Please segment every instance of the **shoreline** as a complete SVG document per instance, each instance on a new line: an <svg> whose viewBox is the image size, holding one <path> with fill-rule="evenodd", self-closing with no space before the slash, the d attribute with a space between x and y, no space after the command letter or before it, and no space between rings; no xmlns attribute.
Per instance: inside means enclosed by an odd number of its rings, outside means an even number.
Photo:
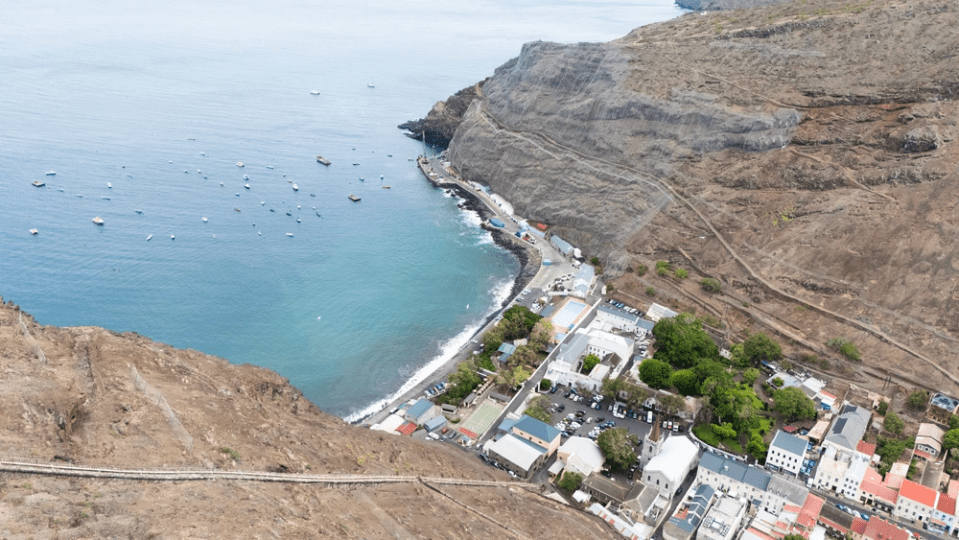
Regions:
<svg viewBox="0 0 959 540"><path fill-rule="evenodd" d="M351 425L368 426L383 420L393 409L415 397L422 396L426 390L441 382L445 382L447 377L459 363L469 358L472 341L487 331L491 324L500 316L503 311L533 279L539 271L542 262L539 251L500 229L490 227L485 223L495 214L477 196L458 183L437 184L419 167L424 176L436 189L449 190L460 200L457 205L461 210L477 212L483 222L480 227L489 232L495 244L511 253L516 259L520 266L509 293L501 304L481 322L478 330L471 334L466 342L449 359L430 373L419 383L409 390L387 402L382 408L358 418L348 421Z"/></svg>

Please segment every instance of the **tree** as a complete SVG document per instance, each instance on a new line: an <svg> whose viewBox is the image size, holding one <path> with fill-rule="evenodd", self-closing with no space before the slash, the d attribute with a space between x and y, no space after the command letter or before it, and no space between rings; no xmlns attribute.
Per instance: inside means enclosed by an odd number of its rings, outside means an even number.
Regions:
<svg viewBox="0 0 959 540"><path fill-rule="evenodd" d="M666 276L671 270L671 265L666 261L656 261L656 271L659 276Z"/></svg>
<svg viewBox="0 0 959 540"><path fill-rule="evenodd" d="M959 448L959 428L953 428L946 432L943 438L943 451L946 452L954 448Z"/></svg>
<svg viewBox="0 0 959 540"><path fill-rule="evenodd" d="M626 388L627 396L627 402L631 407L635 409L641 406L652 394L650 391L637 385L629 384Z"/></svg>
<svg viewBox="0 0 959 540"><path fill-rule="evenodd" d="M583 481L583 477L580 473L564 472L561 479L557 483L558 487L568 492L573 492L579 489Z"/></svg>
<svg viewBox="0 0 959 540"><path fill-rule="evenodd" d="M783 540L804 540L806 539L802 536L797 534L788 534L783 537Z"/></svg>
<svg viewBox="0 0 959 540"><path fill-rule="evenodd" d="M502 388L514 388L518 387L530 377L531 373L527 369L520 365L518 365L508 370L504 370L496 374L496 384Z"/></svg>
<svg viewBox="0 0 959 540"><path fill-rule="evenodd" d="M594 256L590 258L590 264L594 266L598 266L600 265L600 261L598 257Z"/></svg>
<svg viewBox="0 0 959 540"><path fill-rule="evenodd" d="M672 371L671 367L665 362L653 358L642 361L639 368L640 379L649 386L655 388L664 388L669 385L669 381Z"/></svg>
<svg viewBox="0 0 959 540"><path fill-rule="evenodd" d="M589 374L596 365L600 363L600 359L597 355L593 354L589 354L584 358L583 363L582 373Z"/></svg>
<svg viewBox="0 0 959 540"><path fill-rule="evenodd" d="M529 337L528 345L532 350L537 351L544 350L548 344L551 336L552 326L551 322L544 320L539 320L534 326Z"/></svg>
<svg viewBox="0 0 959 540"><path fill-rule="evenodd" d="M549 411L551 406L549 399L545 396L535 396L530 402L524 414L548 424L552 423L551 415Z"/></svg>
<svg viewBox="0 0 959 540"><path fill-rule="evenodd" d="M779 388L780 387L784 384L784 380L780 377L775 377L771 382L771 384L775 387Z"/></svg>
<svg viewBox="0 0 959 540"><path fill-rule="evenodd" d="M897 435L901 435L905 426L904 422L895 412L889 411L885 417L883 424L884 429L889 432Z"/></svg>
<svg viewBox="0 0 959 540"><path fill-rule="evenodd" d="M668 394L657 397L657 401L660 409L666 416L675 416L677 413L685 408L685 400L680 396L672 394Z"/></svg>
<svg viewBox="0 0 959 540"><path fill-rule="evenodd" d="M737 432L731 423L724 423L722 424L712 424L711 427L714 434L721 439L735 440L739 434Z"/></svg>
<svg viewBox="0 0 959 540"><path fill-rule="evenodd" d="M679 279L686 279L688 276L688 271L684 269L680 268L675 271L674 275Z"/></svg>
<svg viewBox="0 0 959 540"><path fill-rule="evenodd" d="M539 357L533 349L527 345L519 347L508 357L507 364L510 368L521 365L528 366L534 366L538 364Z"/></svg>
<svg viewBox="0 0 959 540"><path fill-rule="evenodd" d="M708 292L718 293L721 292L721 284L718 279L712 278L703 278L699 283L702 289Z"/></svg>
<svg viewBox="0 0 959 540"><path fill-rule="evenodd" d="M648 269L646 265L644 264L640 264L637 269L636 271L637 275L641 277L645 275Z"/></svg>
<svg viewBox="0 0 959 540"><path fill-rule="evenodd" d="M645 291L647 295L651 297L655 297L656 293L656 292L655 288L651 286L647 286Z"/></svg>
<svg viewBox="0 0 959 540"><path fill-rule="evenodd" d="M879 405L877 407L877 413L883 416L887 413L889 403L885 401L880 401Z"/></svg>
<svg viewBox="0 0 959 540"><path fill-rule="evenodd" d="M758 462L764 462L767 454L768 448L759 434L753 434L750 439L746 447L746 451Z"/></svg>
<svg viewBox="0 0 959 540"><path fill-rule="evenodd" d="M692 367L701 359L720 360L718 348L703 328L701 321L691 314L684 313L674 317L661 319L654 327L652 332L656 338L657 349L654 358L664 361L680 369Z"/></svg>
<svg viewBox="0 0 959 540"><path fill-rule="evenodd" d="M750 362L745 353L744 345L741 343L737 343L730 346L729 353L730 351L730 364L738 368L746 368L750 366Z"/></svg>
<svg viewBox="0 0 959 540"><path fill-rule="evenodd" d="M775 402L774 410L782 416L790 421L801 419L814 419L816 416L815 404L799 388L791 387L786 389L776 390L773 394L773 398Z"/></svg>
<svg viewBox="0 0 959 540"><path fill-rule="evenodd" d="M959 429L959 416L955 415L951 415L949 419L948 418L948 423L950 430L955 429Z"/></svg>
<svg viewBox="0 0 959 540"><path fill-rule="evenodd" d="M742 382L747 385L752 386L758 378L760 374L759 370L755 368L749 368L743 372L742 378Z"/></svg>
<svg viewBox="0 0 959 540"><path fill-rule="evenodd" d="M619 394L622 391L626 390L628 383L622 379L613 379L606 377L603 381L600 391L601 395L606 399L613 401L620 399Z"/></svg>
<svg viewBox="0 0 959 540"><path fill-rule="evenodd" d="M544 378L543 378L540 383L539 387L541 392L542 391L546 391L548 390L552 387L552 383L550 379Z"/></svg>
<svg viewBox="0 0 959 540"><path fill-rule="evenodd" d="M669 384L677 389L684 395L697 395L699 388L699 379L694 370L690 369L674 371L670 377Z"/></svg>
<svg viewBox="0 0 959 540"><path fill-rule="evenodd" d="M748 337L743 344L743 351L747 359L754 364L758 364L762 361L767 361L771 362L780 360L783 356L780 344L762 332L756 332Z"/></svg>
<svg viewBox="0 0 959 540"><path fill-rule="evenodd" d="M635 435L631 435L626 428L613 428L605 430L598 438L597 442L607 462L614 467L621 469L625 469L635 462L636 458L634 447L639 444L639 440Z"/></svg>
<svg viewBox="0 0 959 540"><path fill-rule="evenodd" d="M458 402L462 400L480 384L482 380L476 372L475 364L468 360L457 365L456 370L450 374L448 379L451 385L447 392L448 400Z"/></svg>
<svg viewBox="0 0 959 540"><path fill-rule="evenodd" d="M906 405L910 408L916 410L924 410L927 404L929 397L926 391L916 389L906 398Z"/></svg>

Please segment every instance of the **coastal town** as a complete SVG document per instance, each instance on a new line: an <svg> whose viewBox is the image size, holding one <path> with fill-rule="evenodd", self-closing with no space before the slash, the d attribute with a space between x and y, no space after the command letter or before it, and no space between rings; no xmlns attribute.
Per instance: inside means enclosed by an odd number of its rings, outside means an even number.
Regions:
<svg viewBox="0 0 959 540"><path fill-rule="evenodd" d="M636 540L787 540L836 538L895 540L959 537L957 502L959 495L959 399L927 388L903 388L891 382L881 393L823 373L826 359L804 358L802 363L786 357L775 338L757 331L740 342L730 342L707 321L658 303L623 301L603 279L602 266L546 226L517 216L508 201L482 185L461 180L442 156L417 160L425 176L439 188L451 190L482 215L497 241L526 251L524 274L512 299L460 353L446 380L432 382L367 420L370 429L459 448L517 480L542 486L543 494L576 510L598 515L624 537ZM830 346L847 362L860 360L855 342L837 338ZM665 261L657 261L655 272L680 273ZM699 284L707 294L721 285L705 277Z"/></svg>

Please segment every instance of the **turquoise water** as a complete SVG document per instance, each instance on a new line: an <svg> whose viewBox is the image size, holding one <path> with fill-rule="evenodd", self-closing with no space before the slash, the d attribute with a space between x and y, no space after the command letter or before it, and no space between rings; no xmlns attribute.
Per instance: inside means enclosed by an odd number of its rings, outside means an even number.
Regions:
<svg viewBox="0 0 959 540"><path fill-rule="evenodd" d="M394 127L424 114L436 101L488 75L529 40L585 41L613 39L639 25L679 14L671 2L480 2L462 6L439 2L227 2L200 0L151 6L121 2L5 2L0 45L0 295L21 305L45 325L99 325L116 331L134 331L164 342L278 370L325 411L346 417L366 410L456 350L503 300L518 267L512 256L493 245L476 220L423 180L410 159L425 150ZM334 162L327 168L314 161L318 153ZM363 199L357 204L346 199L352 192Z"/></svg>

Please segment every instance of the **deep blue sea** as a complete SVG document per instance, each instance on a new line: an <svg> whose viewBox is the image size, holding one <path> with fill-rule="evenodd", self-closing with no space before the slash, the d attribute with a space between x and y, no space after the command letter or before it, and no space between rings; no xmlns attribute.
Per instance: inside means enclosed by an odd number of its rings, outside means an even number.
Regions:
<svg viewBox="0 0 959 540"><path fill-rule="evenodd" d="M530 40L597 41L621 37L634 27L680 15L672 0L414 2L398 1L198 0L166 2L3 0L0 34L0 295L20 305L44 325L98 325L117 331L134 331L163 342L275 369L330 414L356 418L448 358L505 298L519 265L493 243L475 220L422 178L411 160L425 149L395 128L398 123L424 115L435 102L489 75ZM316 154L334 162L329 168L316 163Z"/></svg>

